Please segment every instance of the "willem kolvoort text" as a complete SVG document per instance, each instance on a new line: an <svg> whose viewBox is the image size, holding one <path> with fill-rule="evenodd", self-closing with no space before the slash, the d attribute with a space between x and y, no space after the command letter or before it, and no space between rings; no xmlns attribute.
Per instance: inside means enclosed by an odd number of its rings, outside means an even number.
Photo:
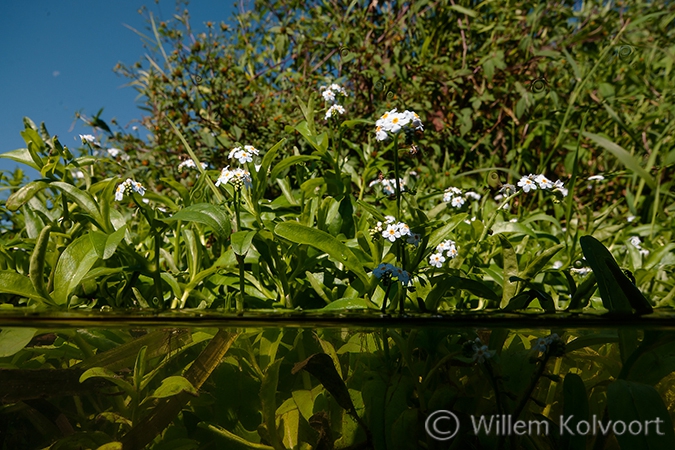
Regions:
<svg viewBox="0 0 675 450"><path fill-rule="evenodd" d="M608 420L604 422L594 415L588 420L576 420L574 415L560 416L559 434L572 436L581 435L606 435L610 433L617 435L629 434L634 435L665 435L661 428L664 423L663 419L659 418L641 421L635 420L628 422L621 420ZM471 417L474 434L499 435L548 435L552 423L545 420L513 420L512 415L494 415L487 418L485 416Z"/></svg>

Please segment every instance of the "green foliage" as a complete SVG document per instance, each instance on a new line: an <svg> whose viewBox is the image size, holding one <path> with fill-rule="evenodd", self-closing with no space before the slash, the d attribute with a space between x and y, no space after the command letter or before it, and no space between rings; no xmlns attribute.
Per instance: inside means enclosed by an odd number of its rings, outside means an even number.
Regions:
<svg viewBox="0 0 675 450"><path fill-rule="evenodd" d="M471 310L594 311L640 315L675 303L673 224L673 107L667 95L673 62L673 14L660 2L627 5L621 9L585 2L580 13L565 5L513 5L505 11L489 2L476 5L423 1L397 4L278 1L256 4L252 11L239 15L236 30L208 23L206 33L192 33L187 10L160 24L149 15L148 56L142 63L118 67L145 100L147 140L107 125L100 111L86 120L100 138L72 151L28 118L21 134L27 146L1 156L39 170L41 178L24 184L22 172L0 175L0 185L9 195L0 205L3 220L0 248L0 303L8 306L97 309L120 308L196 308L203 310L301 309L443 312ZM384 113L393 109L413 111L424 126L411 126L383 141L375 133ZM324 117L331 104L321 89L336 82L348 95L336 94L346 111ZM246 150L248 159L233 157L238 146Z"/></svg>
<svg viewBox="0 0 675 450"><path fill-rule="evenodd" d="M619 342L624 328L558 330L560 336L542 328L514 330L497 326L477 331L470 327L427 326L386 328L375 331L357 327L280 327L248 328L245 332L225 329L126 329L6 328L0 334L0 394L4 404L0 411L0 428L5 444L14 448L65 448L75 440L89 439L88 448L158 449L211 447L268 449L429 448L523 449L632 448L667 449L675 445L672 423L675 402L671 394L675 366L671 365L658 377L649 377L657 360L673 353L673 331L633 328L635 348L628 350ZM499 433L473 430L469 416L501 419L510 415L512 423L536 421L540 426L527 433ZM459 419L462 432L451 441L440 442L432 437L434 412L452 411ZM65 436L54 423L68 424L75 432ZM436 424L437 429L451 431L447 420ZM650 352L661 352L655 358L643 360Z"/></svg>

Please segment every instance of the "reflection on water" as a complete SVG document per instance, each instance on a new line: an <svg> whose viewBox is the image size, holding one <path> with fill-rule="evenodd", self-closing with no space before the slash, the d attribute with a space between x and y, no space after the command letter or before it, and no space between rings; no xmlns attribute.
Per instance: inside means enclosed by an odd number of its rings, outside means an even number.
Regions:
<svg viewBox="0 0 675 450"><path fill-rule="evenodd" d="M0 441L3 449L112 449L116 448L189 449L205 448L255 449L584 449L675 448L672 422L675 415L675 330L644 319L633 326L611 322L578 322L571 328L561 326L561 321L537 322L521 318L520 324L487 320L482 327L474 316L444 326L442 320L386 320L356 325L318 319L278 324L240 317L224 322L181 323L180 327L109 323L86 326L35 320L31 328L8 321L0 334Z"/></svg>

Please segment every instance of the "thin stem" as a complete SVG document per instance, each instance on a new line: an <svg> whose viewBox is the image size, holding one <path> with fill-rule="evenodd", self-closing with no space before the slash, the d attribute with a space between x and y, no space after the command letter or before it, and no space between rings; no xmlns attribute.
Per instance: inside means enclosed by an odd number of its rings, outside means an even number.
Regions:
<svg viewBox="0 0 675 450"><path fill-rule="evenodd" d="M517 420L520 415L527 404L536 386L544 371L549 358L548 350L544 355L543 359L528 387L525 391L520 401L514 411L513 417Z"/></svg>
<svg viewBox="0 0 675 450"><path fill-rule="evenodd" d="M396 217L400 222L401 216L401 189L399 177L400 169L399 165L398 150L398 135L394 135L394 166L396 189L397 215Z"/></svg>
<svg viewBox="0 0 675 450"><path fill-rule="evenodd" d="M507 197L498 207L493 213L488 222L484 227L482 232L480 236L476 242L476 244L480 243L486 236L489 230L492 226L496 220L497 215L502 208L520 193L518 190L517 192Z"/></svg>
<svg viewBox="0 0 675 450"><path fill-rule="evenodd" d="M235 254L239 267L239 277L240 291L236 303L236 309L238 313L243 312L244 308L245 277L244 256L242 255ZM235 189L234 198L235 204L236 232L241 231L240 205L241 193L241 187Z"/></svg>

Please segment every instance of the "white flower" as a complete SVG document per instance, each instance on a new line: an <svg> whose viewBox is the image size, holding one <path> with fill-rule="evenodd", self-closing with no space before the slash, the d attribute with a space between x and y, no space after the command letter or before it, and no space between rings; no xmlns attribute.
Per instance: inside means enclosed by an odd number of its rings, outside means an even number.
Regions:
<svg viewBox="0 0 675 450"><path fill-rule="evenodd" d="M386 131L383 130L381 126L378 126L376 129L376 138L378 141L382 141L386 140L388 136L386 132Z"/></svg>
<svg viewBox="0 0 675 450"><path fill-rule="evenodd" d="M390 224L395 222L396 220L394 216L388 215L386 216L385 217L385 224Z"/></svg>
<svg viewBox="0 0 675 450"><path fill-rule="evenodd" d="M214 186L219 186L220 184L224 184L231 183L235 188L240 189L243 184L246 188L251 188L252 184L252 180L248 171L241 168L238 168L233 170L229 169L229 165L222 169L221 173Z"/></svg>
<svg viewBox="0 0 675 450"><path fill-rule="evenodd" d="M435 248L437 252L449 251L450 249L455 247L455 242L451 240L445 240Z"/></svg>
<svg viewBox="0 0 675 450"><path fill-rule="evenodd" d="M529 192L530 190L534 190L538 189L533 179L533 175L528 175L530 176L525 176L521 178L522 179L518 182L518 186L522 187L524 192Z"/></svg>
<svg viewBox="0 0 675 450"><path fill-rule="evenodd" d="M229 153L228 158L231 159L237 159L240 164L244 164L248 162L252 162L252 157L259 155L259 151L253 147L249 145L245 145L243 149L240 147L236 147Z"/></svg>
<svg viewBox="0 0 675 450"><path fill-rule="evenodd" d="M326 102L332 103L334 102L336 98L335 95L332 90L328 89L327 89L323 91L322 94L323 97Z"/></svg>
<svg viewBox="0 0 675 450"><path fill-rule="evenodd" d="M179 164L178 166L178 170L182 170L184 168L189 168L196 169L196 163L191 159L187 159ZM206 163L202 162L201 165L203 169L205 169L209 166Z"/></svg>
<svg viewBox="0 0 675 450"><path fill-rule="evenodd" d="M333 116L333 112L337 111L338 113L343 114L345 113L345 109L340 105L337 104L333 104L328 110L325 115L325 120L329 120L327 119Z"/></svg>
<svg viewBox="0 0 675 450"><path fill-rule="evenodd" d="M321 86L320 89L321 94L325 101L329 103L336 103L336 94L340 94L347 97L347 93L345 89L337 84L333 83L329 87Z"/></svg>
<svg viewBox="0 0 675 450"><path fill-rule="evenodd" d="M84 174L81 170L77 170L77 171L72 172L72 176L76 179L82 179L86 176Z"/></svg>
<svg viewBox="0 0 675 450"><path fill-rule="evenodd" d="M115 200L118 201L122 201L126 188L127 187L123 184L121 184L117 186L115 192Z"/></svg>
<svg viewBox="0 0 675 450"><path fill-rule="evenodd" d="M588 274L592 272L592 269L589 267L585 267L583 268L571 268L570 271L571 273L575 273L581 276L587 275Z"/></svg>
<svg viewBox="0 0 675 450"><path fill-rule="evenodd" d="M563 265L564 264L560 261L555 261L552 266L552 268L556 270L561 268Z"/></svg>
<svg viewBox="0 0 675 450"><path fill-rule="evenodd" d="M630 223L631 222L635 220L636 218L637 217L633 215L629 215L631 216L628 216L626 220Z"/></svg>
<svg viewBox="0 0 675 450"><path fill-rule="evenodd" d="M555 193L556 191L560 192L563 197L566 197L568 194L568 189L565 188L562 181L560 180L556 180L556 181L553 185L553 189Z"/></svg>
<svg viewBox="0 0 675 450"><path fill-rule="evenodd" d="M458 256L458 252L455 246L453 246L447 251L446 256L449 258L453 259L457 257Z"/></svg>
<svg viewBox="0 0 675 450"><path fill-rule="evenodd" d="M478 201L481 199L481 195L477 193L470 191L469 191L464 194L466 199L470 198L476 201Z"/></svg>
<svg viewBox="0 0 675 450"><path fill-rule="evenodd" d="M402 113L398 113L396 107L392 110L384 113L376 122L376 139L380 141L387 139L387 132L396 133L403 129L407 133L414 130L423 130L423 126L419 117L415 112L406 110Z"/></svg>
<svg viewBox="0 0 675 450"><path fill-rule="evenodd" d="M595 175L587 178L588 181L600 181L604 180L604 176L602 175Z"/></svg>
<svg viewBox="0 0 675 450"><path fill-rule="evenodd" d="M234 177L234 173L233 171L229 169L229 166L225 166L227 167L223 168L219 177L215 183L216 188L217 187L221 184L226 184L228 183L230 179Z"/></svg>
<svg viewBox="0 0 675 450"><path fill-rule="evenodd" d="M641 248L641 241L639 237L638 236L634 236L630 238L629 242L634 246L638 248Z"/></svg>
<svg viewBox="0 0 675 450"><path fill-rule="evenodd" d="M401 234L398 226L392 224L388 225L386 230L383 231L382 236L390 240L391 242L395 242L396 239L401 237Z"/></svg>
<svg viewBox="0 0 675 450"><path fill-rule="evenodd" d="M371 187L378 184L382 184L382 189L384 194L390 196L395 195L396 189L396 179L376 179L369 184L369 187ZM399 178L399 183L401 190L401 192L405 191L405 184L403 179Z"/></svg>
<svg viewBox="0 0 675 450"><path fill-rule="evenodd" d="M508 221L512 223L516 223L518 222L518 218L513 218Z"/></svg>
<svg viewBox="0 0 675 450"><path fill-rule="evenodd" d="M541 189L549 189L553 187L553 183L549 180L542 174L535 176L535 180Z"/></svg>
<svg viewBox="0 0 675 450"><path fill-rule="evenodd" d="M441 254L443 253L435 253L430 256L429 264L435 267L440 268L442 267L443 262L445 262L445 257Z"/></svg>
<svg viewBox="0 0 675 450"><path fill-rule="evenodd" d="M514 185L506 183L502 185L499 191L499 193L508 196L514 193L515 193L516 189ZM498 195L499 196L495 196L495 200L498 201L502 199L502 196ZM496 197L500 197L499 199Z"/></svg>
<svg viewBox="0 0 675 450"><path fill-rule="evenodd" d="M111 148L107 150L111 157L115 158L124 151L121 150L116 148Z"/></svg>
<svg viewBox="0 0 675 450"><path fill-rule="evenodd" d="M465 202L463 198L461 197L454 197L451 202L451 203L453 207L460 208Z"/></svg>
<svg viewBox="0 0 675 450"><path fill-rule="evenodd" d="M88 143L92 145L98 146L98 142L97 144L96 139L93 135L87 134L83 135L79 135L80 138L83 144Z"/></svg>

